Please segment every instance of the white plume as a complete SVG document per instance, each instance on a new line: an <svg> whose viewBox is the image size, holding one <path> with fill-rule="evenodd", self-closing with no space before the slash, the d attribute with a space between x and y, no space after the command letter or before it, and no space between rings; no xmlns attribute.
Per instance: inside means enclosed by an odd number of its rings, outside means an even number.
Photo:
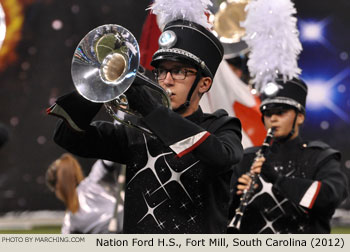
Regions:
<svg viewBox="0 0 350 252"><path fill-rule="evenodd" d="M212 2L209 0L155 0L154 3L147 9L151 9L153 14L157 15L157 19L159 27L163 29L166 24L177 19L182 19L194 22L199 24L203 26L208 29L211 29L211 24L207 22L207 17L205 14L206 11L208 11L208 6L212 6Z"/></svg>
<svg viewBox="0 0 350 252"><path fill-rule="evenodd" d="M275 79L279 73L282 75L285 81L299 75L301 71L297 64L298 56L302 49L302 47L298 37L299 33L297 29L297 19L292 15L297 13L294 4L289 0L259 0L252 1L246 6L247 16L245 21L240 24L247 30L244 39L250 48L250 53L248 63L249 70L258 91L262 90L266 83Z"/></svg>

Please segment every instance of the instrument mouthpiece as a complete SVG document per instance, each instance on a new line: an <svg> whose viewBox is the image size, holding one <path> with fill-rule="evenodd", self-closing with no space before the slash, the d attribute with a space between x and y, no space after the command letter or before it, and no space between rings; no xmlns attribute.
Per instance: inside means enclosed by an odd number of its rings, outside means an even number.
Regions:
<svg viewBox="0 0 350 252"><path fill-rule="evenodd" d="M169 89L164 90L166 91L166 93L169 97L173 94L171 90Z"/></svg>

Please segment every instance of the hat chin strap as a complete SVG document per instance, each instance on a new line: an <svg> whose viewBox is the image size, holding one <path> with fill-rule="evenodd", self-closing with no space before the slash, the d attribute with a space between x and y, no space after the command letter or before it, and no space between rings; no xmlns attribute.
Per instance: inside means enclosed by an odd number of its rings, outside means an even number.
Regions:
<svg viewBox="0 0 350 252"><path fill-rule="evenodd" d="M281 142L285 142L287 141L294 135L295 131L296 120L299 112L296 110L295 109L296 113L295 118L294 117L293 125L291 130L288 134L287 136L278 138L278 141Z"/></svg>
<svg viewBox="0 0 350 252"><path fill-rule="evenodd" d="M194 91L198 84L200 79L201 79L202 75L202 73L200 69L197 72L196 79L195 79L189 92L186 100L185 103L184 103L177 108L173 110L174 112L181 113L183 112L189 107L191 98Z"/></svg>

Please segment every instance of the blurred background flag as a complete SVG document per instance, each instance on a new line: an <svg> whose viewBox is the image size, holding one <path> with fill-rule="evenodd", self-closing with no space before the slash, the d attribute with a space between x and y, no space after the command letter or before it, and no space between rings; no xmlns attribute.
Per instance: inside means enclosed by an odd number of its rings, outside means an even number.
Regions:
<svg viewBox="0 0 350 252"><path fill-rule="evenodd" d="M260 100L251 93L250 87L241 80L237 76L231 69L226 60L223 60L220 65L214 79L214 81L209 93L206 93L202 98L200 104L204 112L212 112L223 107L231 116L236 116L241 120L242 126L242 143L244 148L261 144L266 133L266 131L261 120L261 114L259 110Z"/></svg>
<svg viewBox="0 0 350 252"><path fill-rule="evenodd" d="M152 68L150 64L152 57L154 53L158 48L158 39L161 33L157 23L156 16L149 11L145 21L142 28L142 32L141 37L139 42L140 54L140 64L148 70L152 70Z"/></svg>

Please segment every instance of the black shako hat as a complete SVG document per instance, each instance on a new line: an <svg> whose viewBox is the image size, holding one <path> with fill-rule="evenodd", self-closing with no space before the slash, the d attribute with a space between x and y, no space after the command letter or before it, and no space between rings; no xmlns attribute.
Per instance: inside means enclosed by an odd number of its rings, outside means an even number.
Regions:
<svg viewBox="0 0 350 252"><path fill-rule="evenodd" d="M213 79L219 65L222 60L224 51L221 43L211 32L199 24L189 21L180 19L168 23L159 38L159 49L154 53L151 64L152 66L157 67L160 61L165 60L185 60L193 64L202 70L203 74L212 78Z"/></svg>
<svg viewBox="0 0 350 252"><path fill-rule="evenodd" d="M305 114L306 97L308 89L304 81L300 79L294 78L285 82L284 82L282 78L278 78L273 82L268 83L264 89L261 98L262 102L260 106L260 110L262 113L266 110L277 107L282 106L289 106L296 109L301 113Z"/></svg>

